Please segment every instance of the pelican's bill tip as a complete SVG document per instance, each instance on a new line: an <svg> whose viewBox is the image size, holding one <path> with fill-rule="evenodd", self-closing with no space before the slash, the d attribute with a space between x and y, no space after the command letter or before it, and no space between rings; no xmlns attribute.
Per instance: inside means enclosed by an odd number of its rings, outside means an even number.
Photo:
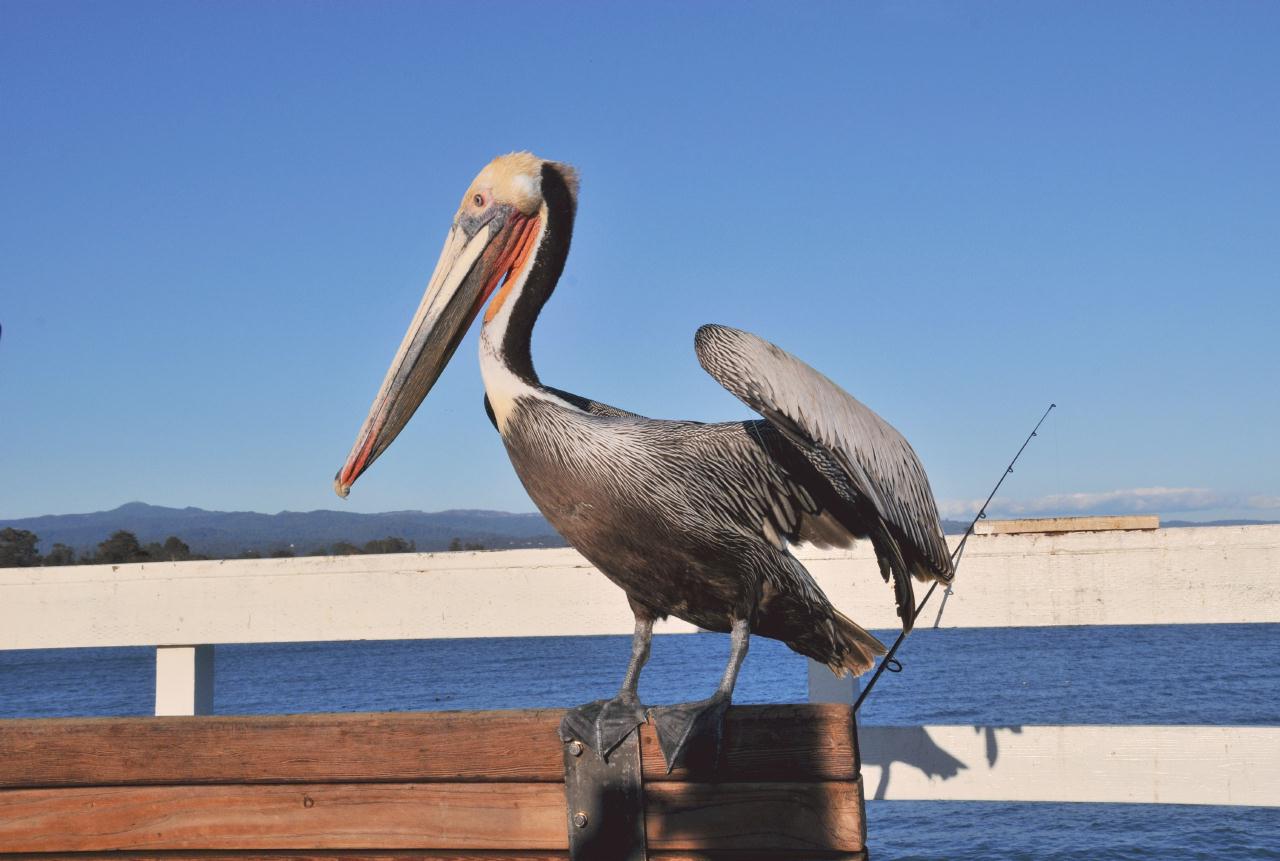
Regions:
<svg viewBox="0 0 1280 861"><path fill-rule="evenodd" d="M340 473L334 480L333 485L335 493L341 498L346 499L349 495L351 487L351 484L342 482Z"/></svg>

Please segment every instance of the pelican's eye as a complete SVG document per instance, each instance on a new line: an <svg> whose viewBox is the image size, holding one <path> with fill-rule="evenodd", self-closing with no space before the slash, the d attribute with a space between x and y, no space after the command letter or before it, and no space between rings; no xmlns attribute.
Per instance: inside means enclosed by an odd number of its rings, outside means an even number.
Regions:
<svg viewBox="0 0 1280 861"><path fill-rule="evenodd" d="M476 193L472 199L473 204L478 208L482 208L485 204L485 199L484 195L480 193Z"/></svg>

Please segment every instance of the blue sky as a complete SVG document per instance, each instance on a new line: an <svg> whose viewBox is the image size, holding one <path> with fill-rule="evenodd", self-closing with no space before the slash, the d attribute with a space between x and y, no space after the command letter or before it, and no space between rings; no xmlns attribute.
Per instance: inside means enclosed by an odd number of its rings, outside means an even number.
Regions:
<svg viewBox="0 0 1280 861"><path fill-rule="evenodd" d="M97 510L131 500L235 510L531 508L482 409L474 331L416 418L343 504L330 487L423 289L462 190L491 156L518 148L576 164L584 177L578 224L567 272L535 332L534 358L544 381L651 415L716 420L748 415L696 365L693 330L709 320L751 329L808 360L898 426L920 452L945 515L962 516L988 489L1048 401L1060 405L1002 493L997 513L1153 510L1169 517L1280 517L1280 350L1275 339L1280 316L1280 7L1263 3L474 4L470 3L3 3L0 24L0 518Z"/></svg>

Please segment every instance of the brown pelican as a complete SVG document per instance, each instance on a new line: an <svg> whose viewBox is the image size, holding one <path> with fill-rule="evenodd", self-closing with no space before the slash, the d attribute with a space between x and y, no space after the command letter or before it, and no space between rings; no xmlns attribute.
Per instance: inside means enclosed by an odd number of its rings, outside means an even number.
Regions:
<svg viewBox="0 0 1280 861"><path fill-rule="evenodd" d="M953 572L926 474L911 447L893 427L811 367L755 335L719 325L703 325L694 336L701 366L764 419L717 424L649 419L544 385L533 368L530 333L565 266L577 205L577 174L570 166L519 153L499 157L481 171L463 197L426 292L334 486L341 496L390 444L423 400L487 300L479 346L486 408L531 499L568 542L626 593L636 619L631 658L618 696L570 710L565 727L605 756L635 727L652 716L669 767L680 762L691 737L706 734L715 741L752 633L781 640L794 650L827 665L837 674L865 672L885 649L876 638L834 608L787 546L800 541L842 547L869 536L885 580L892 581L903 626L909 630L914 606L912 578L949 580ZM717 691L707 700L646 710L637 696L638 675L647 660L654 621L670 615L731 636L731 654Z"/></svg>

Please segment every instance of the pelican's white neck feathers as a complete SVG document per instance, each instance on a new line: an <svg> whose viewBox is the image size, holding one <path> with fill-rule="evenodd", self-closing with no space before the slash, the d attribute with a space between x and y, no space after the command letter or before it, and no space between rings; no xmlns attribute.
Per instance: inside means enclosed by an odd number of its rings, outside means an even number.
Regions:
<svg viewBox="0 0 1280 861"><path fill-rule="evenodd" d="M519 305L530 273L536 263L536 250L521 269L511 275L514 282L501 299L501 304L495 314L483 323L479 343L479 359L484 387L500 433L504 435L518 398L534 398L550 402L571 410L581 411L576 407L551 393L541 386L526 380L512 370L505 354L503 346L514 309ZM548 221L544 212L533 240L535 249L540 249Z"/></svg>

